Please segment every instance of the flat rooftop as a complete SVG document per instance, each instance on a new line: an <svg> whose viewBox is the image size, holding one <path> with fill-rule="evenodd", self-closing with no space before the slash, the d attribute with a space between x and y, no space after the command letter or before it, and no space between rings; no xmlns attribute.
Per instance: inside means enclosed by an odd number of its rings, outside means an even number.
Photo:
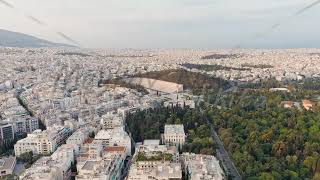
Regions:
<svg viewBox="0 0 320 180"><path fill-rule="evenodd" d="M95 165L99 162L95 161L86 161L82 168L80 169L89 170L93 170Z"/></svg>
<svg viewBox="0 0 320 180"><path fill-rule="evenodd" d="M115 146L113 147L106 147L104 150L104 151L109 152L125 152L126 151L126 147L120 146Z"/></svg>
<svg viewBox="0 0 320 180"><path fill-rule="evenodd" d="M0 171L9 169L13 169L14 168L13 166L16 160L16 158L14 157L7 157L9 158L4 158L0 159Z"/></svg>
<svg viewBox="0 0 320 180"><path fill-rule="evenodd" d="M151 145L160 145L160 140L156 139L147 139L143 141L143 145L148 145L146 146Z"/></svg>
<svg viewBox="0 0 320 180"><path fill-rule="evenodd" d="M165 127L164 133L167 134L181 134L183 133L184 135L184 128L183 124L178 124L172 125L166 124Z"/></svg>

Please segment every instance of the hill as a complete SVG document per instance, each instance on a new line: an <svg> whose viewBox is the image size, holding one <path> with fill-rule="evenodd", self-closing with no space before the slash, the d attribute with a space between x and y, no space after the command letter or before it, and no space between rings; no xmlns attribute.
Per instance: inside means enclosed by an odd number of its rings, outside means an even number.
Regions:
<svg viewBox="0 0 320 180"><path fill-rule="evenodd" d="M1 29L0 30L0 47L12 47L27 48L31 48L50 47L76 47L68 44L56 43L52 42L42 39L36 37L21 33L9 31Z"/></svg>
<svg viewBox="0 0 320 180"><path fill-rule="evenodd" d="M219 78L212 77L202 74L179 69L176 70L168 70L153 72L149 72L145 74L140 74L135 76L137 77L148 78L154 79L171 82L181 84L183 84L184 88L189 89L195 90L208 89L216 90L221 88L222 89L226 89L230 87L230 83L229 82Z"/></svg>

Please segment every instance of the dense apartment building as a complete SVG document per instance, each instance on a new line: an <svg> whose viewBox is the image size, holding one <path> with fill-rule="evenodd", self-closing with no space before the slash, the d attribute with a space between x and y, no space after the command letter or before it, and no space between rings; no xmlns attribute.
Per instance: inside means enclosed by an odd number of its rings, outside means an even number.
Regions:
<svg viewBox="0 0 320 180"><path fill-rule="evenodd" d="M93 141L93 139L88 139L88 140L83 143L85 144L82 144L80 149L79 154L77 157L77 162L79 163L84 162L90 160L101 160L102 158L102 153L103 147L101 143L102 142L97 141Z"/></svg>
<svg viewBox="0 0 320 180"><path fill-rule="evenodd" d="M37 161L19 177L19 179L26 180L45 180L43 179L50 180L66 180L70 179L71 175L71 166L73 162L74 164L74 147L71 145L66 144L60 147L59 147L57 151L55 152L50 156L45 156L41 158Z"/></svg>
<svg viewBox="0 0 320 180"><path fill-rule="evenodd" d="M186 174L188 179L193 180L208 180L221 180L225 179L224 173L221 167L220 166L219 162L214 156L197 154L183 153L180 157L182 165Z"/></svg>
<svg viewBox="0 0 320 180"><path fill-rule="evenodd" d="M180 180L182 179L182 175L181 164L179 163L174 163L166 161L165 162L159 161L141 161L139 162L135 162L135 163L131 165L127 180L145 180L149 179L158 180Z"/></svg>
<svg viewBox="0 0 320 180"><path fill-rule="evenodd" d="M108 129L112 129L116 127L122 127L123 125L123 118L119 115L116 113L108 113L104 115L103 115L101 119L101 124L103 129L107 130Z"/></svg>
<svg viewBox="0 0 320 180"><path fill-rule="evenodd" d="M38 120L39 119L28 116L22 116L24 117L20 117L12 119L7 119L0 122L0 144L3 143L12 141L15 137L19 138L19 135L30 133L39 128Z"/></svg>
<svg viewBox="0 0 320 180"><path fill-rule="evenodd" d="M14 145L15 155L19 156L24 153L32 151L35 154L49 154L54 152L57 148L59 146L68 138L72 131L68 128L60 127L54 127L43 131L41 130L37 130L30 134L25 138L20 140Z"/></svg>
<svg viewBox="0 0 320 180"><path fill-rule="evenodd" d="M115 180L120 179L121 171L123 167L126 156L126 148L122 146L114 147L107 147L103 148L101 142L102 141L97 141L87 140L81 147L80 153L77 159L77 166L78 174L75 179L82 180L90 179L93 180Z"/></svg>
<svg viewBox="0 0 320 180"><path fill-rule="evenodd" d="M99 131L97 135L95 137L95 141L101 142L104 148L105 147L122 146L126 147L126 151L127 156L131 156L131 140L129 136L123 127L117 127L113 129L103 130Z"/></svg>
<svg viewBox="0 0 320 180"><path fill-rule="evenodd" d="M0 122L0 145L4 143L13 141L15 137L14 132L14 128L12 124L8 123Z"/></svg>
<svg viewBox="0 0 320 180"><path fill-rule="evenodd" d="M31 133L36 130L39 129L39 123L38 119L30 116L26 116L17 118L13 119L8 121L13 124L14 128L16 134Z"/></svg>
<svg viewBox="0 0 320 180"><path fill-rule="evenodd" d="M87 161L83 163L79 163L77 166L78 171L78 175L76 177L77 180L89 180L87 179L94 180L115 180L119 179L120 175L121 169L118 168L117 164L119 164L118 160L119 159L115 158L113 159L107 160Z"/></svg>
<svg viewBox="0 0 320 180"><path fill-rule="evenodd" d="M75 155L78 155L80 151L81 145L85 143L84 142L89 138L89 135L90 131L86 128L81 128L76 131L66 140L66 144L76 145L75 146Z"/></svg>

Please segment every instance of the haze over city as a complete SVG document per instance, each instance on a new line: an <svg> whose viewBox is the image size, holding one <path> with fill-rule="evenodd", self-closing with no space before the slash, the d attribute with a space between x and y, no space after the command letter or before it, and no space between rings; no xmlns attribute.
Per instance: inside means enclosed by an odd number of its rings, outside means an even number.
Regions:
<svg viewBox="0 0 320 180"><path fill-rule="evenodd" d="M63 38L55 33L58 31L67 34L87 48L233 48L238 45L248 48L298 48L319 47L320 36L318 32L320 25L317 21L320 14L320 7L316 6L299 15L292 17L292 15L313 2L312 0L286 0L282 1L274 0L265 1L261 0L245 0L241 1L229 0L151 0L124 0L120 1L114 0L97 0L93 1L83 0L72 1L68 0L30 0L26 1L12 0L8 3L15 5L15 9L9 8L0 3L1 13L0 20L1 28L32 35L57 42L68 42ZM44 26L30 20L27 16L31 16L45 22ZM278 23L282 25L273 30L269 30L273 25ZM256 39L254 37L261 34L264 36Z"/></svg>
<svg viewBox="0 0 320 180"><path fill-rule="evenodd" d="M319 32L320 0L127 0L30 0L26 1L10 0L0 0L0 180L243 180L320 180L320 37Z"/></svg>

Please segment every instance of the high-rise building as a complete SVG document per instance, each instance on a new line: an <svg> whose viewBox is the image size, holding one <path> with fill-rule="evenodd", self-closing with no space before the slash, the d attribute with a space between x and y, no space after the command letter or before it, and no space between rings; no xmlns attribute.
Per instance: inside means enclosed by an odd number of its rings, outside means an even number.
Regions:
<svg viewBox="0 0 320 180"><path fill-rule="evenodd" d="M0 144L2 144L8 142L13 141L15 136L14 135L14 129L12 124L8 123L3 123L3 122L1 123L0 121Z"/></svg>

